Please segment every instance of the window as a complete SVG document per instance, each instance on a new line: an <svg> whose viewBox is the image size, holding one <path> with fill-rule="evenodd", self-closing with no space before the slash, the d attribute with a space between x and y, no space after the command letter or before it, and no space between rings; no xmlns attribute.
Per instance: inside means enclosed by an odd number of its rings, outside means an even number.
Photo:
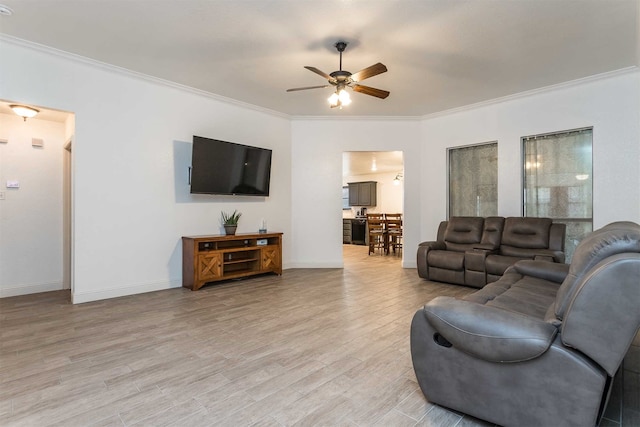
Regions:
<svg viewBox="0 0 640 427"><path fill-rule="evenodd" d="M535 217L550 217L556 222L564 223L568 226L565 244L566 262L570 262L576 246L583 237L593 229L592 212L592 127L578 130L526 137L522 138L524 158L524 187L523 198L524 216Z"/></svg>
<svg viewBox="0 0 640 427"><path fill-rule="evenodd" d="M497 142L478 145L448 149L449 173L449 202L448 213L449 217L456 216L490 216L497 215Z"/></svg>
<svg viewBox="0 0 640 427"><path fill-rule="evenodd" d="M342 209L344 210L348 210L352 207L349 204L349 187L347 186L343 186L342 189Z"/></svg>

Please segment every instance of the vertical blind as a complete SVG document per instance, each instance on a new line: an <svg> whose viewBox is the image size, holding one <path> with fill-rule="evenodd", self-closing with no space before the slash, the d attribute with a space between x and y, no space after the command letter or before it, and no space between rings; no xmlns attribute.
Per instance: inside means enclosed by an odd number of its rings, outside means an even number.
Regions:
<svg viewBox="0 0 640 427"><path fill-rule="evenodd" d="M497 142L493 142L479 145L448 149L449 165L449 217L456 216L488 216L497 215Z"/></svg>
<svg viewBox="0 0 640 427"><path fill-rule="evenodd" d="M567 225L567 238L564 245L568 263L571 259L576 245L584 236L592 230L592 184L593 180L592 161L592 128L581 129L522 138L524 157L524 186L523 201L524 215L530 217L548 217Z"/></svg>

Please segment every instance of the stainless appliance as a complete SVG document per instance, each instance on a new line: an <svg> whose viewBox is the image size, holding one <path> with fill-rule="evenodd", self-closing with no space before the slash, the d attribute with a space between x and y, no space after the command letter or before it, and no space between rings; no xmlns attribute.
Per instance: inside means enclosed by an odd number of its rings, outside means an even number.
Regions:
<svg viewBox="0 0 640 427"><path fill-rule="evenodd" d="M366 243L366 217L362 218L363 217L357 217L354 220L353 218L351 226L352 236L351 242L352 244L365 245Z"/></svg>

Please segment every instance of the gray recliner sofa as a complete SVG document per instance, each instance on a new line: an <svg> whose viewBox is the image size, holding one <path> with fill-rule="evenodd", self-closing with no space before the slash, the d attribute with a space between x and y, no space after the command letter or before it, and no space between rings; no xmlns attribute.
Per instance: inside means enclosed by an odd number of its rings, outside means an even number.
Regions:
<svg viewBox="0 0 640 427"><path fill-rule="evenodd" d="M519 260L528 259L546 260L560 263L564 262L564 243L567 225L560 223L553 223L550 218L518 217L497 217L451 217L449 221L441 221L437 234L437 240L420 243L417 252L417 267L419 276L425 279L481 288L488 283L499 279L507 268Z"/></svg>
<svg viewBox="0 0 640 427"><path fill-rule="evenodd" d="M612 380L640 326L640 224L618 221L593 232L581 241L575 251L571 265L535 260L520 261L509 267L500 279L464 298L437 297L415 313L411 327L411 351L414 369L421 389L429 401L497 424L509 426L593 426L598 422L609 395Z"/></svg>

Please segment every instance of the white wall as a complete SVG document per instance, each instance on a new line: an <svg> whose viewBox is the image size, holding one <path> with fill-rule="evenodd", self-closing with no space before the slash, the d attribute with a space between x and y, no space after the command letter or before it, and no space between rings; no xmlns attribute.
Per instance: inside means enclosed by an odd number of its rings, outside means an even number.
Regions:
<svg viewBox="0 0 640 427"><path fill-rule="evenodd" d="M435 238L439 222L446 217L447 182L446 148L498 140L498 214L504 216L522 216L521 199L521 137L531 135L593 126L593 163L594 177L593 202L594 228L598 228L610 222L618 220L640 221L640 106L638 94L640 90L640 72L629 72L546 91L465 111L425 119L422 123L422 181L429 183L421 198L421 239L428 240Z"/></svg>
<svg viewBox="0 0 640 427"><path fill-rule="evenodd" d="M374 207L367 207L367 213L403 213L404 180L400 180L398 185L394 185L394 179L400 171L395 172L362 174L347 176L343 176L343 186L346 186L349 182L376 181L376 193L377 205ZM355 217L358 207L353 207L349 210L343 210L343 217Z"/></svg>
<svg viewBox="0 0 640 427"><path fill-rule="evenodd" d="M341 197L342 177L342 152L347 151L404 151L404 216L405 248L417 247L419 230L420 158L420 123L416 120L355 119L349 120L329 120L297 119L292 122L292 155L294 159L292 170L292 193L293 201L292 220L294 255L292 259L292 267L339 267L343 266L342 251L342 202ZM415 266L414 251L409 249L403 256L403 266Z"/></svg>
<svg viewBox="0 0 640 427"><path fill-rule="evenodd" d="M286 269L291 257L291 153L289 120L285 117L222 101L191 91L140 78L89 62L0 39L0 54L3 63L0 69L0 99L74 112L76 116L72 164L74 183L73 197L74 215L73 301L80 302L181 286L181 235L220 233L219 219L221 211L237 209L243 213L238 232L257 231L260 219L265 217L270 230L285 232L283 262ZM203 196L190 196L188 186L191 142L193 134L274 149L270 198Z"/></svg>
<svg viewBox="0 0 640 427"><path fill-rule="evenodd" d="M26 121L14 114L0 114L0 139L8 139L8 143L0 143L0 192L4 192L5 200L0 200L0 297L10 296L62 289L62 253L63 243L62 220L62 165L65 130L64 124L32 118ZM8 180L18 180L21 188L5 188ZM43 147L32 147L32 138L40 138L45 143Z"/></svg>
<svg viewBox="0 0 640 427"><path fill-rule="evenodd" d="M640 221L640 73L634 72L532 94L465 111L417 120L374 118L336 120L314 119L293 119L136 76L79 59L0 39L0 99L76 112L72 170L74 178L73 188L74 302L80 302L178 286L182 283L180 235L219 233L219 211L238 209L244 213L238 232L257 230L261 218L265 218L271 231L284 231L284 267L342 267L342 152L347 151L404 151L404 201L405 239L403 267L415 266L414 248L422 241L435 237L438 223L446 216L446 148L495 140L499 143L499 214L520 216L520 136L590 126L594 126L594 225L598 227L618 219ZM188 195L187 179L191 139L194 134L274 149L271 198L263 199Z"/></svg>

